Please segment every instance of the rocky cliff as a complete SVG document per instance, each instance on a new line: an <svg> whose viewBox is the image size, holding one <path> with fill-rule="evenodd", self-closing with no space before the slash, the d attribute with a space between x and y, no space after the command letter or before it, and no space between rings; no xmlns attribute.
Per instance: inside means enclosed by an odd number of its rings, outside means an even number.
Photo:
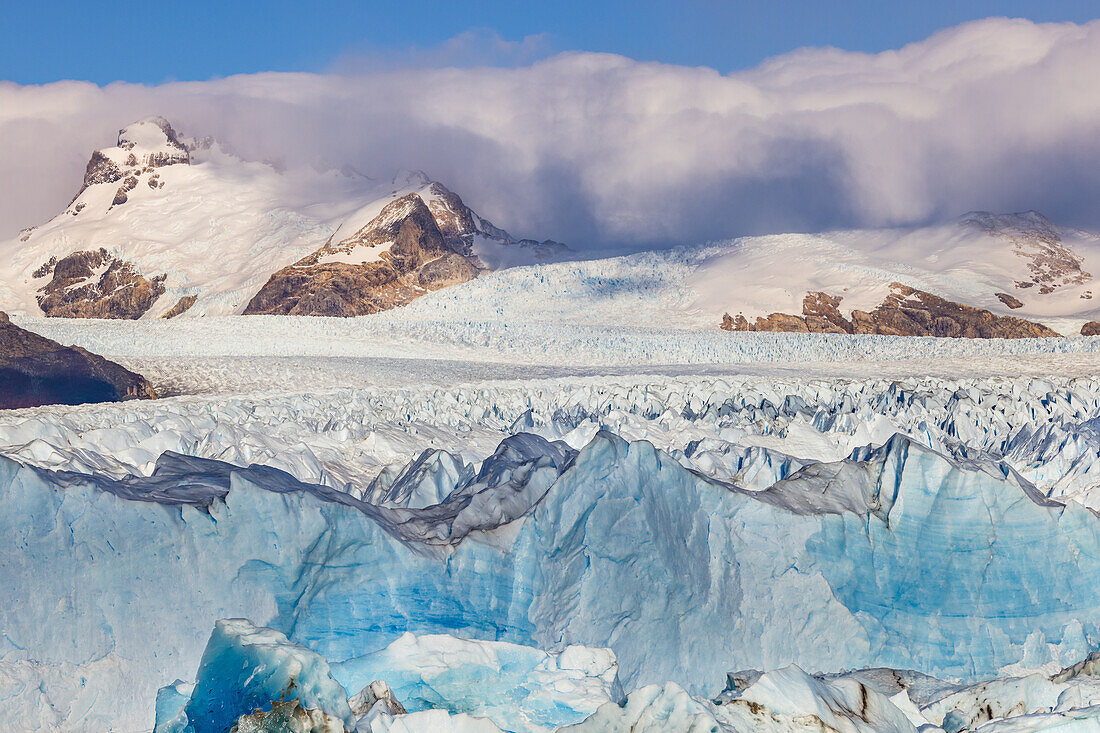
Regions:
<svg viewBox="0 0 1100 733"><path fill-rule="evenodd" d="M804 297L802 315L773 313L750 324L742 314L732 318L727 312L720 327L729 331L756 331L866 334L967 338L1015 338L1056 337L1061 335L1038 323L1010 316L997 316L989 311L965 305L895 282L890 286L891 292L872 312L853 310L849 319L838 309L843 298L820 292L810 292Z"/></svg>
<svg viewBox="0 0 1100 733"><path fill-rule="evenodd" d="M51 404L75 404L133 399L155 399L157 395L152 384L142 376L104 358L77 347L65 347L59 343L20 328L11 322L6 314L0 311L0 409L30 407Z"/></svg>
<svg viewBox="0 0 1100 733"><path fill-rule="evenodd" d="M360 316L400 306L428 292L473 279L483 270L482 264L473 252L473 239L482 232L475 217L458 196L436 183L429 183L426 192L409 193L387 203L375 217L347 236L339 239L340 231L322 248L274 274L248 304L244 314Z"/></svg>
<svg viewBox="0 0 1100 733"><path fill-rule="evenodd" d="M164 282L167 275L161 274L145 278L131 262L117 258L102 248L95 251L76 251L60 259L52 257L33 273L35 278L51 278L38 289L37 301L44 314L52 317L138 319L148 311L153 304L165 291Z"/></svg>

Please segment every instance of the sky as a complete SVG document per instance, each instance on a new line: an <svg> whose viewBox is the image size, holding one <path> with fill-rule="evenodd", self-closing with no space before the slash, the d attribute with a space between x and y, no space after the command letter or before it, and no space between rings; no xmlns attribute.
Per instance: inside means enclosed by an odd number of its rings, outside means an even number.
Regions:
<svg viewBox="0 0 1100 733"><path fill-rule="evenodd" d="M18 3L7 9L0 37L0 140L0 241L58 213L78 187L91 150L112 145L120 127L150 115L165 115L183 135L216 137L244 158L295 167L351 169L382 179L402 169L421 169L459 193L476 211L518 236L562 241L579 250L670 246L753 234L865 227L914 226L950 220L972 210L1007 212L1035 209L1062 224L1100 231L1100 24L1089 2L793 2L573 3L316 3L310 10L274 0L262 3Z"/></svg>
<svg viewBox="0 0 1100 733"><path fill-rule="evenodd" d="M199 81L236 74L276 71L322 72L358 66L372 68L412 64L510 64L527 62L562 51L610 52L643 61L714 68L722 73L750 68L767 58L806 46L833 46L853 51L877 52L902 46L963 22L991 16L1021 17L1039 22L1091 20L1100 14L1096 0L922 0L913 3L876 0L556 0L552 2L519 2L512 0L385 2L258 0L191 0L187 2L63 2L40 0L6 4L0 35L0 78L25 84L40 84L66 79L87 80L103 85L117 80L153 84L176 80Z"/></svg>

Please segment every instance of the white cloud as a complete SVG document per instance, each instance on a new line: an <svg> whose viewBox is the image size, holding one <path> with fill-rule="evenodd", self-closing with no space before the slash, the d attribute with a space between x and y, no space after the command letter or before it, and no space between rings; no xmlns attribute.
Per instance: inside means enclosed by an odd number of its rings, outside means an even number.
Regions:
<svg viewBox="0 0 1100 733"><path fill-rule="evenodd" d="M750 71L722 75L711 69L644 63L613 55L568 52L518 68L415 68L356 74L263 74L158 86L64 82L37 87L0 84L0 233L8 234L55 214L76 189L90 150L110 144L118 127L144 115L163 114L186 134L219 136L247 157L354 167L380 176L401 168L422 168L454 188L484 215L521 236L551 236L577 246L616 243L662 245L753 232L899 224L951 217L972 209L1013 210L1035 208L1064 223L1100 226L1100 23L1039 25L1020 20L991 19L959 26L898 50L873 55L811 48L775 58Z"/></svg>

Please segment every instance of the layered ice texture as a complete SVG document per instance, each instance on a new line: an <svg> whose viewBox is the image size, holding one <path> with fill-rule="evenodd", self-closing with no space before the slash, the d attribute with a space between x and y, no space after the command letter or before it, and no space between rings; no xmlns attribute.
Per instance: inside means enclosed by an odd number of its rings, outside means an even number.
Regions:
<svg viewBox="0 0 1100 733"><path fill-rule="evenodd" d="M292 643L280 632L255 626L243 618L218 621L202 656L196 682L181 712L171 716L172 720L186 725L164 723L157 726L157 733L220 733L254 710L268 708L273 701L297 700L302 708L319 711L349 727L355 723L345 690L333 677L325 660L299 644Z"/></svg>
<svg viewBox="0 0 1100 733"><path fill-rule="evenodd" d="M101 408L59 407L8 413L0 426L0 485L7 510L0 517L0 569L10 601L0 609L0 719L28 728L128 730L152 727L157 689L175 680L194 680L210 630L220 619L247 618L322 656L346 692L385 678L415 715L499 716L504 730L584 723L600 694L629 714L708 703L724 689L731 669L781 670L791 664L813 673L888 666L970 684L1005 674L1051 674L1082 659L1099 645L1100 526L1094 513L1100 389L1091 379L833 380L636 376L511 384L360 390L332 394L173 400ZM437 635L505 645L491 666L498 693L468 704L445 704L468 679L428 674L447 647L433 647ZM627 705L622 708L595 660L574 664L570 648L611 649ZM828 709L844 710L855 693L843 686L814 691ZM547 680L565 674L573 718L563 719ZM184 686L162 694L160 708L191 695ZM402 669L395 658L422 660ZM1044 716L1059 706L1032 706Z"/></svg>
<svg viewBox="0 0 1100 733"><path fill-rule="evenodd" d="M771 731L908 733L942 731L1093 730L1100 717L1100 685L1096 654L1055 674L1003 678L970 685L957 685L910 671L877 668L832 675L811 675L794 665L777 670L730 673L725 691L714 700L693 696L674 683L641 687L622 697L615 680L615 659L611 651L570 646L558 655L503 642L461 640L444 634L418 638L408 633L382 651L345 663L356 674L397 680L396 690L379 678L352 697L333 679L324 660L310 649L287 641L283 634L236 619L218 623L208 643L195 685L178 681L158 693L156 733L188 733L201 730L233 730L237 733L360 733L464 731L468 733L541 732L741 733Z"/></svg>

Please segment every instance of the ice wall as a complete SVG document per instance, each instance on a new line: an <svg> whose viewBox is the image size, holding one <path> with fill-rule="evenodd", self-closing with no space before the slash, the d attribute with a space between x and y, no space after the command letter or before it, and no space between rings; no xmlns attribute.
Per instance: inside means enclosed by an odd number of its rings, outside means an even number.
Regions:
<svg viewBox="0 0 1100 733"><path fill-rule="evenodd" d="M567 644L610 647L617 654L625 687L676 680L695 693L715 694L729 668L778 668L794 662L811 671L883 665L965 677L985 676L1008 664L1069 663L1100 641L1095 617L1100 569L1100 524L1086 508L1049 501L996 460L973 458L961 462L901 438L855 454L842 465L813 464L761 493L707 478L651 445L600 432L573 458L559 445L528 437L483 463L477 490L457 491L441 505L418 510L375 507L328 487L304 483L273 469L190 459L168 491L164 475L118 481L32 469L0 457L0 486L7 511L0 515L0 570L13 601L0 608L0 653L9 677L32 681L5 700L0 717L51 708L72 727L104 728L121 719L151 720L155 688L196 669L205 633L219 618L249 617L338 662L378 650L407 631L509 641L551 649ZM101 669L89 682L101 695L83 706L62 672L68 664ZM475 533L454 532L472 505L488 507ZM841 470L867 473L865 484L827 481Z"/></svg>

